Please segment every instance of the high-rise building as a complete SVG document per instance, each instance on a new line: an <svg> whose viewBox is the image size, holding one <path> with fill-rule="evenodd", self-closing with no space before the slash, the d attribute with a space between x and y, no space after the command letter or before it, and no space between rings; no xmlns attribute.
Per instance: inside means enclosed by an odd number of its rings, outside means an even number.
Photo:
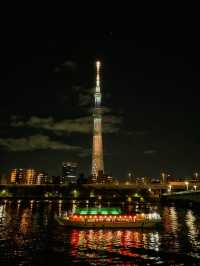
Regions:
<svg viewBox="0 0 200 266"><path fill-rule="evenodd" d="M27 169L25 170L26 174L26 184L30 184L28 185L32 184L36 184L36 171L33 169Z"/></svg>
<svg viewBox="0 0 200 266"><path fill-rule="evenodd" d="M92 161L92 169L91 178L93 183L98 182L98 176L103 174L104 172L103 150L102 133L102 115L101 100L100 79L100 68L101 64L99 60L96 63L96 86L94 95L95 101L95 106L93 115L94 119L93 134L93 140Z"/></svg>
<svg viewBox="0 0 200 266"><path fill-rule="evenodd" d="M20 168L18 169L12 169L10 177L10 182L14 184L24 184L26 180L26 173L25 169Z"/></svg>
<svg viewBox="0 0 200 266"><path fill-rule="evenodd" d="M44 172L37 172L36 175L36 184L40 185L43 184L47 184L48 182L48 174Z"/></svg>
<svg viewBox="0 0 200 266"><path fill-rule="evenodd" d="M16 183L17 177L17 169L13 169L11 172L10 177L10 182L12 183Z"/></svg>
<svg viewBox="0 0 200 266"><path fill-rule="evenodd" d="M113 177L110 175L105 174L98 176L98 178L97 183L104 184L109 184L113 183Z"/></svg>
<svg viewBox="0 0 200 266"><path fill-rule="evenodd" d="M77 163L71 162L63 162L62 165L62 183L65 184L72 183L76 184L77 182L78 177L77 176Z"/></svg>
<svg viewBox="0 0 200 266"><path fill-rule="evenodd" d="M26 185L38 184L38 185L47 183L47 180L48 176L46 173L39 171L34 170L36 169L24 169L20 168L18 169L14 169L11 171L10 178L10 182L14 184L28 184Z"/></svg>

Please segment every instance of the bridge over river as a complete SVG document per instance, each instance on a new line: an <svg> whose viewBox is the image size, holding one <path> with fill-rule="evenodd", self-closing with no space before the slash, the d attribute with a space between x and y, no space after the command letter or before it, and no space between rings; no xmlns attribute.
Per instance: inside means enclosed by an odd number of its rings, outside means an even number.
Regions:
<svg viewBox="0 0 200 266"><path fill-rule="evenodd" d="M163 193L161 197L163 201L172 202L187 203L200 204L200 190L189 190L185 191L173 192Z"/></svg>
<svg viewBox="0 0 200 266"><path fill-rule="evenodd" d="M109 198L109 196L115 194L122 198L125 195L129 195L135 192L148 192L147 194L151 197L157 198L163 195L163 197L167 198L171 198L174 196L179 196L177 197L188 195L191 193L196 192L195 195L197 195L200 188L200 182L193 183L191 182L170 182L166 184L154 183L138 183L128 183L122 182L118 184L93 184L71 185L19 185L21 184L15 185L11 184L5 185L0 185L0 197L4 196L2 193L6 191L14 197L22 196L26 198L33 197L46 197L44 196L47 192L51 195L62 198L62 197L71 198L76 197L79 193L80 197L87 198L93 190L97 194L105 195L105 197Z"/></svg>

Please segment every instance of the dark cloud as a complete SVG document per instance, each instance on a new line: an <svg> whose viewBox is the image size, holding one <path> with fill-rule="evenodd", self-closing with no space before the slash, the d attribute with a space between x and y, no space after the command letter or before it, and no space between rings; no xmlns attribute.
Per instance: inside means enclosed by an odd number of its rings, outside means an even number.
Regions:
<svg viewBox="0 0 200 266"><path fill-rule="evenodd" d="M77 92L81 92L79 91L83 88L81 86L75 85L71 88L75 91Z"/></svg>
<svg viewBox="0 0 200 266"><path fill-rule="evenodd" d="M93 101L94 96L94 92L95 88L85 89L81 87L79 87L75 90L78 92L79 96L78 95L79 101L79 106L84 107L91 106L91 104Z"/></svg>
<svg viewBox="0 0 200 266"><path fill-rule="evenodd" d="M90 157L92 153L91 149L84 149L86 150L82 150L78 155L80 158L89 157Z"/></svg>
<svg viewBox="0 0 200 266"><path fill-rule="evenodd" d="M32 116L29 120L25 121L21 120L16 120L16 119L11 121L11 126L14 127L22 127L26 128L26 127L42 129L52 131L55 133L83 133L87 134L92 132L93 125L92 120L90 116L73 119L68 119L57 121L52 117L43 118L34 116ZM107 115L103 117L103 132L106 133L113 133L119 131L119 128L122 120L120 117L109 115Z"/></svg>
<svg viewBox="0 0 200 266"><path fill-rule="evenodd" d="M68 69L73 71L77 69L78 66L76 62L71 60L66 60L64 63L59 66L56 66L54 70L54 72L58 72Z"/></svg>
<svg viewBox="0 0 200 266"><path fill-rule="evenodd" d="M145 149L144 154L148 155L152 155L158 152L155 150L146 150Z"/></svg>
<svg viewBox="0 0 200 266"><path fill-rule="evenodd" d="M59 72L61 70L60 67L56 66L54 69L54 72Z"/></svg>
<svg viewBox="0 0 200 266"><path fill-rule="evenodd" d="M68 68L73 69L73 70L77 68L78 65L77 64L75 61L67 60L61 65L64 67Z"/></svg>
<svg viewBox="0 0 200 266"><path fill-rule="evenodd" d="M103 132L106 133L114 133L119 131L120 130L120 126L122 122L122 118L117 116L111 115L107 115L103 116Z"/></svg>
<svg viewBox="0 0 200 266"><path fill-rule="evenodd" d="M127 130L122 133L125 133L126 135L133 136L142 136L140 137L145 136L149 134L149 131L135 130L131 131Z"/></svg>
<svg viewBox="0 0 200 266"><path fill-rule="evenodd" d="M50 137L45 135L41 135L37 134L39 135L28 136L30 137L14 138L7 138L5 139L1 138L0 141L0 147L1 147L6 150L11 151L17 152L20 151L26 151L45 150L60 150L77 151L81 150L81 148L77 146L68 145L63 143L59 141L50 139Z"/></svg>
<svg viewBox="0 0 200 266"><path fill-rule="evenodd" d="M79 106L83 107L86 106L91 105L92 97L92 95L90 94L80 94L79 97Z"/></svg>

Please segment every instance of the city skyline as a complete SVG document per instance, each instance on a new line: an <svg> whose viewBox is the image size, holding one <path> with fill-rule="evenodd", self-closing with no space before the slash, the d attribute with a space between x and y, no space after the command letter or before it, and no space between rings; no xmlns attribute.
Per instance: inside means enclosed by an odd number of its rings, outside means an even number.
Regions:
<svg viewBox="0 0 200 266"><path fill-rule="evenodd" d="M33 40L24 47L22 38L11 56L16 59L11 61L8 57L0 63L5 64L2 74L1 87L3 91L3 100L0 107L1 118L0 145L0 172L7 173L14 168L32 168L41 169L53 175L61 173L60 165L62 161L78 161L80 171L89 174L91 162L92 114L92 100L94 89L95 73L93 65L98 58L103 63L102 86L105 93L104 100L103 117L106 170L116 177L125 177L130 171L139 176L158 176L162 170L174 173L178 176L186 175L199 170L200 162L200 146L199 139L200 131L198 123L199 112L198 107L199 99L197 91L200 85L199 72L199 54L197 44L193 38L190 42L182 42L184 35L175 44L170 42L175 39L173 35L168 38L152 36L147 37L129 35L130 38L119 41L118 34L113 29L112 34L108 32L97 37L76 41L72 35L70 41L66 38L43 39L36 45Z"/></svg>

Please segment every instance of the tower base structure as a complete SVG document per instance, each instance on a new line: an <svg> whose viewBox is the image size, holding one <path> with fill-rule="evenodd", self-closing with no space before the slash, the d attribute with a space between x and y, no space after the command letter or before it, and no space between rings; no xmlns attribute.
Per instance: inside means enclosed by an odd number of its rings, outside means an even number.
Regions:
<svg viewBox="0 0 200 266"><path fill-rule="evenodd" d="M94 176L92 175L88 177L87 183L90 184L112 184L114 179L113 178L111 175L104 174L104 173L100 171L98 175L99 176Z"/></svg>

